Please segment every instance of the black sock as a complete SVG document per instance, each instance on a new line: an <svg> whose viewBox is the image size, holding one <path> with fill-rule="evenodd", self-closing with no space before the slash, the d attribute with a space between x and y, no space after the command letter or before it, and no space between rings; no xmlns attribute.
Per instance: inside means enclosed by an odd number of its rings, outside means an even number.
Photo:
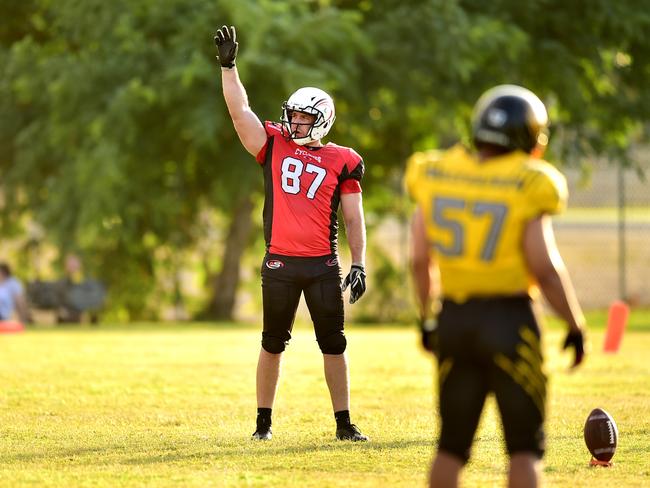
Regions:
<svg viewBox="0 0 650 488"><path fill-rule="evenodd" d="M343 410L334 413L335 419L336 419L337 427L343 427L349 425L350 425L350 414L349 410Z"/></svg>
<svg viewBox="0 0 650 488"><path fill-rule="evenodd" d="M257 428L271 426L272 422L271 418L272 412L272 408L257 408Z"/></svg>

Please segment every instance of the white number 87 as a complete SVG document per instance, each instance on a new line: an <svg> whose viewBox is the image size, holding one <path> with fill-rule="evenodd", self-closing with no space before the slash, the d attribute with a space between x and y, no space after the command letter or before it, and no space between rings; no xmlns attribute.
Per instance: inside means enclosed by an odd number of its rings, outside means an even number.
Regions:
<svg viewBox="0 0 650 488"><path fill-rule="evenodd" d="M300 176L303 174L303 166L306 173L317 174L307 192L307 198L313 199L318 189L324 180L327 173L325 169L309 163L305 167L302 161L296 158L288 157L283 160L281 168L282 173L281 178L282 189L287 193L292 194L298 194L300 191Z"/></svg>

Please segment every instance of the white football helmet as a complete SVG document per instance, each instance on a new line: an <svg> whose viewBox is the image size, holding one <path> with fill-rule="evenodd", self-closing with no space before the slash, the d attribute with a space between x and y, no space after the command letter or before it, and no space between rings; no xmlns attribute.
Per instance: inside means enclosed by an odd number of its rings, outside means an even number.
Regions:
<svg viewBox="0 0 650 488"><path fill-rule="evenodd" d="M303 87L294 92L282 106L282 123L284 135L298 144L303 145L320 140L325 137L333 125L335 118L335 109L333 100L326 92L320 89L312 87ZM309 129L305 137L299 137L296 132L291 130L291 111L301 112L317 116L315 120Z"/></svg>

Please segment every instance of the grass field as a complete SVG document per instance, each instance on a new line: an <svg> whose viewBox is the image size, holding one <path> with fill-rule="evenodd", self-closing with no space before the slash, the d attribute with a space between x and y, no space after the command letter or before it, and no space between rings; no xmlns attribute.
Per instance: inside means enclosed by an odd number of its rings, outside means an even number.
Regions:
<svg viewBox="0 0 650 488"><path fill-rule="evenodd" d="M252 325L140 325L128 327L112 326L29 330L22 334L0 336L1 377L0 396L0 486L131 487L139 486L240 487L423 487L437 427L434 414L433 363L418 349L414 329L391 327L350 327L348 332L351 367L353 419L373 441L364 445L335 442L333 417L322 372L322 361L310 328L300 325L286 354L274 421L274 438L269 444L250 441L255 416L254 379L260 332ZM635 312L619 354L607 356L601 352L605 314L592 314L590 339L593 351L583 369L567 375L568 356L558 354L563 331L555 325L548 328L545 346L551 375L545 486L570 487L648 486L650 482L650 392L647 385L650 374L650 313ZM463 477L465 486L504 486L504 456L493 402L489 403L476 438L474 457ZM582 438L582 428L590 409L604 407L617 421L621 437L613 468L588 468L589 455Z"/></svg>

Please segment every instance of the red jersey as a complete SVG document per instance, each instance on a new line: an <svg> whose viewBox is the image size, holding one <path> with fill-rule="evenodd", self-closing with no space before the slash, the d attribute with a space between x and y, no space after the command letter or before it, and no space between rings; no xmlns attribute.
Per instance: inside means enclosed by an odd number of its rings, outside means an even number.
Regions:
<svg viewBox="0 0 650 488"><path fill-rule="evenodd" d="M265 239L268 252L287 256L324 256L336 252L338 227L337 214L341 193L361 193L360 182L365 171L361 157L353 149L330 143L318 148L301 146L283 136L281 125L267 120L264 124L268 140L255 158L263 167L265 183L265 201L263 213Z"/></svg>

